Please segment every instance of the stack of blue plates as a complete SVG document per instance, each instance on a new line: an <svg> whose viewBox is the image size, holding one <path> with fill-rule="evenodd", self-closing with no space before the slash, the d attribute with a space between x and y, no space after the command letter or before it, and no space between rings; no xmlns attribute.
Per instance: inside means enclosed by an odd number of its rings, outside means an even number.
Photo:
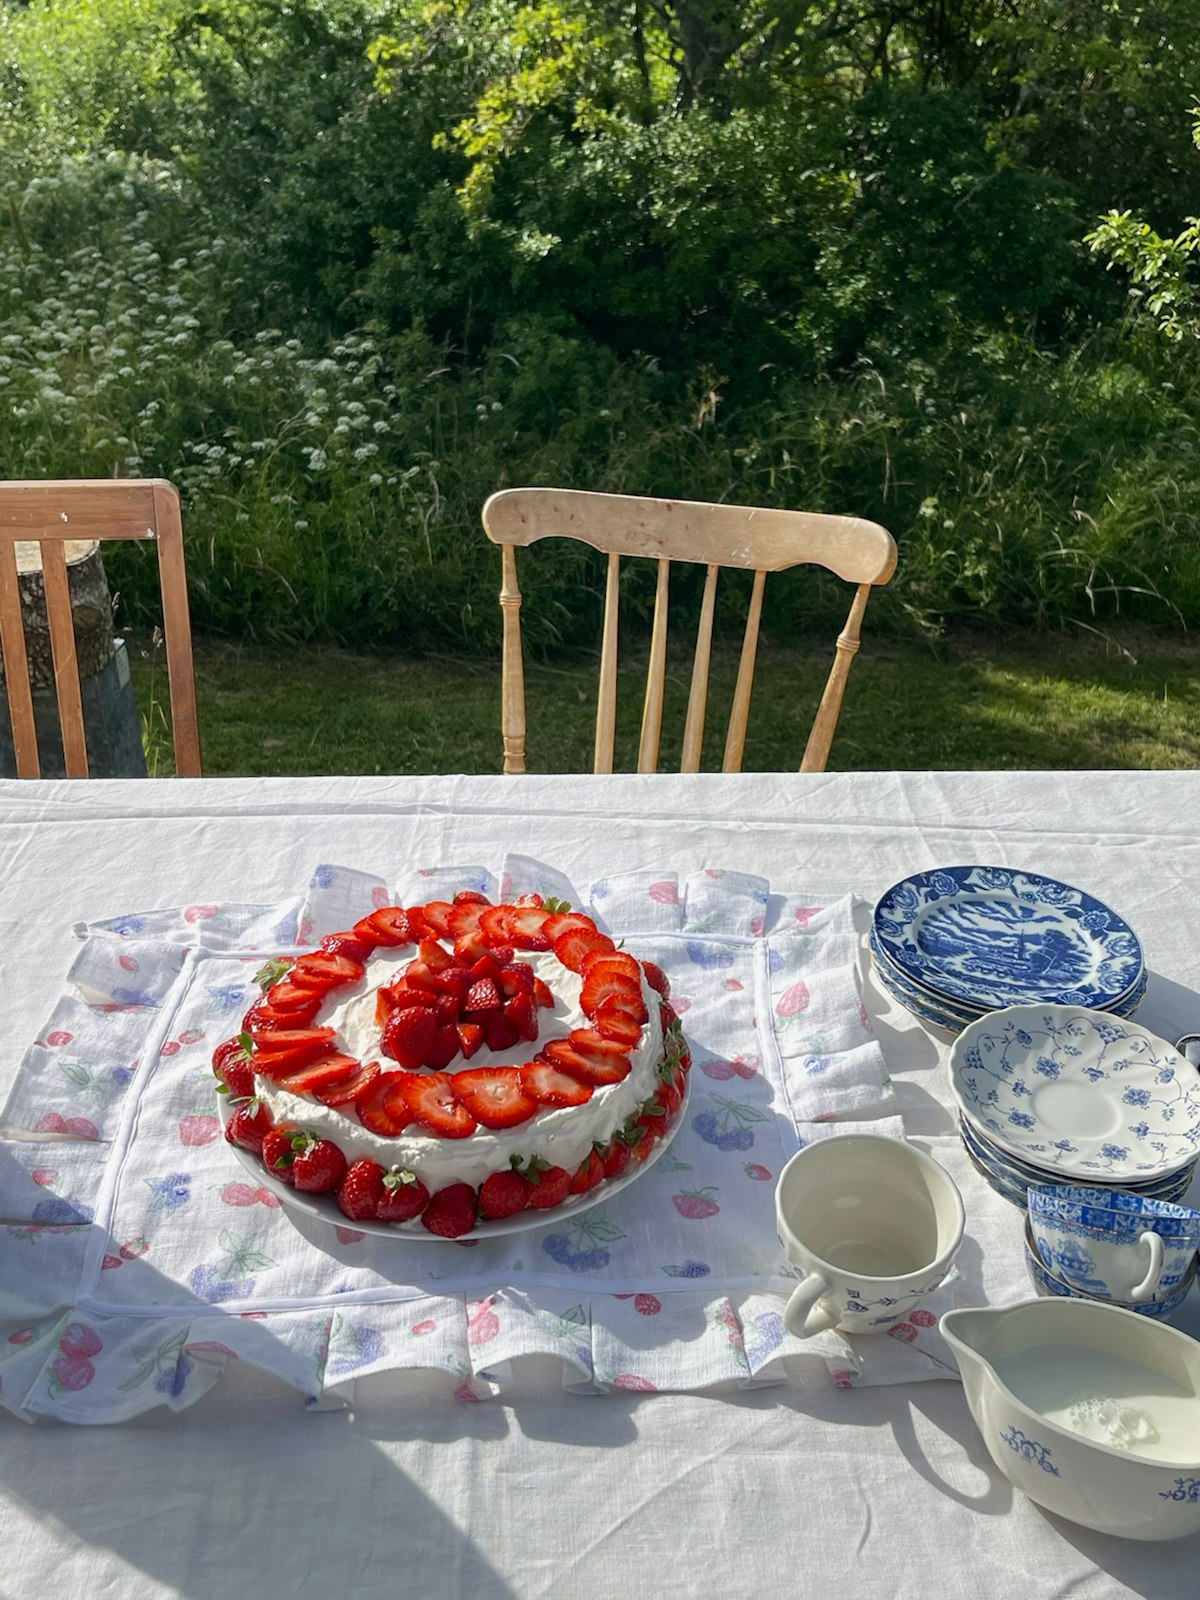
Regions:
<svg viewBox="0 0 1200 1600"><path fill-rule="evenodd" d="M996 1192L1023 1211L1027 1205L1027 1188L1062 1182L1062 1173L1039 1168L1017 1160L993 1143L964 1117L960 1115L959 1130L967 1154L973 1166ZM1195 1162L1179 1172L1153 1182L1139 1185L1135 1180L1125 1179L1112 1187L1171 1203L1181 1203L1191 1184L1195 1170ZM1096 1181L1097 1189L1107 1186Z"/></svg>
<svg viewBox="0 0 1200 1600"><path fill-rule="evenodd" d="M1014 1005L1048 1003L1087 1007L1124 1018L1132 1016L1145 994L1148 979L1141 946L1134 932L1118 914L1085 892L1038 874L1000 867L958 866L916 874L889 888L876 905L870 940L876 975L883 989L920 1020L956 1033L990 1011Z"/></svg>
<svg viewBox="0 0 1200 1600"><path fill-rule="evenodd" d="M1135 1023L1092 1008L1041 1004L1001 1009L975 1021L962 1031L949 1054L950 1085L960 1113L960 1132L968 1157L994 1190L1024 1209L1027 1188L1064 1182L1112 1189L1177 1203L1190 1187L1200 1154L1200 1072L1167 1043Z"/></svg>

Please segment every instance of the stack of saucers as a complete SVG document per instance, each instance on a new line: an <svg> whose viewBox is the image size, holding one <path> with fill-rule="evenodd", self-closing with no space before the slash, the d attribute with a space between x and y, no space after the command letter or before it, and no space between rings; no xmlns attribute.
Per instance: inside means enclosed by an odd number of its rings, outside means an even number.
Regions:
<svg viewBox="0 0 1200 1600"><path fill-rule="evenodd" d="M1042 875L998 867L964 866L942 868L908 877L888 890L876 905L870 940L876 974L882 988L920 1020L957 1033L991 1010L1031 1003L1083 1006L1123 1018L1133 1015L1144 996L1148 979L1141 946L1132 929L1115 911L1084 892Z"/></svg>
<svg viewBox="0 0 1200 1600"><path fill-rule="evenodd" d="M950 1055L951 1086L960 1112L960 1131L969 1159L994 1190L1023 1209L1029 1186L1078 1182L1169 1202L1179 1202L1191 1184L1200 1154L1200 1071L1161 1040L1137 1024L1094 1009L1044 1004L1008 1007L976 1020L961 1032Z"/></svg>

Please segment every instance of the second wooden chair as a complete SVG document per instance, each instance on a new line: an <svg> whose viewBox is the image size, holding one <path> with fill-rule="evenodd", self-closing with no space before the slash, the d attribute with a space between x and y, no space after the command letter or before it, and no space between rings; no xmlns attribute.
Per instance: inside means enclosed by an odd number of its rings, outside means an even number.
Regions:
<svg viewBox="0 0 1200 1600"><path fill-rule="evenodd" d="M856 586L847 621L836 643L835 658L799 770L824 771L853 654L857 651L863 615L872 586L887 584L896 566L896 544L887 529L865 520L812 513L552 489L512 489L492 495L482 511L485 533L502 551L504 772L524 773L526 725L520 606L515 549L551 536L580 540L608 555L607 579L593 771L611 773L614 756L620 557L647 556L657 561L657 586L637 770L652 773L657 767L664 698L670 562L681 561L705 565L706 573L683 743L681 771L699 771L706 708L717 578L720 567L748 569L755 574L724 752L723 771L741 771L766 575L805 563L820 565Z"/></svg>

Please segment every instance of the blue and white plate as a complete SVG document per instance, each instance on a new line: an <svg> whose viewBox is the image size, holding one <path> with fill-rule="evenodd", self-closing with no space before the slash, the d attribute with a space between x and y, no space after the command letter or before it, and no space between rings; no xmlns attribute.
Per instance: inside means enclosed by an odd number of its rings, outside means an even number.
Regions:
<svg viewBox="0 0 1200 1600"><path fill-rule="evenodd" d="M1128 924L1107 906L1082 891L1035 873L985 866L945 867L912 876L891 887L876 904L873 927L879 949L911 982L942 999L983 1010L1039 1002L1107 1009L1121 1002L1139 984L1145 968L1140 943Z"/></svg>
<svg viewBox="0 0 1200 1600"><path fill-rule="evenodd" d="M960 1113L959 1133L967 1153L991 1185L1016 1205L1027 1206L1028 1190L1032 1187L1042 1188L1054 1182L1054 1175L1008 1156L969 1123ZM1128 1197L1177 1203L1187 1193L1194 1175L1194 1162L1175 1173L1142 1183L1126 1179L1120 1191L1114 1186L1092 1186L1107 1193L1123 1193Z"/></svg>
<svg viewBox="0 0 1200 1600"><path fill-rule="evenodd" d="M956 1034L986 1013L931 997L924 991L904 979L879 951L872 937L870 944L876 980L885 993L922 1021ZM1144 971L1141 980L1123 1001L1111 1008L1109 1015L1130 1018L1137 1011L1147 991L1149 974Z"/></svg>
<svg viewBox="0 0 1200 1600"><path fill-rule="evenodd" d="M1200 1072L1161 1040L1133 1022L1076 1006L1028 1005L997 1011L970 1024L955 1041L949 1060L952 1091L966 1120L1005 1154L1050 1174L1074 1177L1118 1187L1180 1172L1200 1157Z"/></svg>

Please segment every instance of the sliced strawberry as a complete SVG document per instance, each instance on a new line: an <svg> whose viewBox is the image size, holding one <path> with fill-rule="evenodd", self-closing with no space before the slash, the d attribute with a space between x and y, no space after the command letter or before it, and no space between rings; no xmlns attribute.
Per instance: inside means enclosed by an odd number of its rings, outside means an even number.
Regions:
<svg viewBox="0 0 1200 1600"><path fill-rule="evenodd" d="M477 1202L475 1190L468 1184L461 1182L447 1186L433 1195L421 1215L422 1225L432 1233L449 1238L461 1237L474 1229L477 1219Z"/></svg>
<svg viewBox="0 0 1200 1600"><path fill-rule="evenodd" d="M449 920L454 908L449 902L435 901L426 904L421 910L422 918L429 933L439 939L449 936L450 932Z"/></svg>
<svg viewBox="0 0 1200 1600"><path fill-rule="evenodd" d="M281 1087L293 1093L316 1095L319 1090L324 1090L348 1083L360 1073L360 1063L355 1057L336 1053L324 1056L285 1078L279 1080Z"/></svg>
<svg viewBox="0 0 1200 1600"><path fill-rule="evenodd" d="M299 958L291 967L288 974L289 981L299 987L314 989L323 993L334 987L354 982L363 976L364 968L362 963L345 956L319 951Z"/></svg>
<svg viewBox="0 0 1200 1600"><path fill-rule="evenodd" d="M452 994L440 993L432 997L435 1004L439 1025L444 1024L454 1025L460 1020L462 1000L460 995L456 993Z"/></svg>
<svg viewBox="0 0 1200 1600"><path fill-rule="evenodd" d="M312 1004L303 1010L291 1011L277 1010L264 999L255 1003L246 1014L243 1024L244 1028L253 1034L284 1031L305 1027L311 1022L321 1004L320 997L312 996Z"/></svg>
<svg viewBox="0 0 1200 1600"><path fill-rule="evenodd" d="M553 1107L582 1105L592 1097L593 1089L589 1084L562 1071L549 1060L536 1057L519 1068L523 1083L527 1091L543 1106Z"/></svg>
<svg viewBox="0 0 1200 1600"><path fill-rule="evenodd" d="M392 1011L396 1006L396 1002L389 990L381 987L377 992L374 1019L376 1027L382 1030L386 1023Z"/></svg>
<svg viewBox="0 0 1200 1600"><path fill-rule="evenodd" d="M355 1102L355 1108L362 1124L371 1131L386 1137L397 1137L411 1119L402 1095L402 1083L411 1076L406 1073L380 1073Z"/></svg>
<svg viewBox="0 0 1200 1600"><path fill-rule="evenodd" d="M573 930L579 930L591 933L597 932L593 918L579 912L570 911L550 914L543 925L543 931L553 946L562 935Z"/></svg>
<svg viewBox="0 0 1200 1600"><path fill-rule="evenodd" d="M622 951L616 950L609 952L593 952L585 958L582 969L582 973L585 979L597 970L613 975L622 975L630 979L640 992L642 979L642 971L640 965L633 957Z"/></svg>
<svg viewBox="0 0 1200 1600"><path fill-rule="evenodd" d="M539 906L518 905L511 908L509 920L509 940L518 950L537 951L549 950L551 945L543 930L548 914Z"/></svg>
<svg viewBox="0 0 1200 1600"><path fill-rule="evenodd" d="M365 944L369 944L373 950L391 942L375 924L375 918L376 912L359 920L350 931L351 935ZM396 941L402 943L406 941Z"/></svg>
<svg viewBox="0 0 1200 1600"><path fill-rule="evenodd" d="M480 1187L478 1206L480 1218L487 1220L499 1220L518 1213L527 1207L529 1195L529 1184L522 1174L511 1167L488 1176Z"/></svg>
<svg viewBox="0 0 1200 1600"><path fill-rule="evenodd" d="M271 987L264 997L267 1004L276 1012L299 1012L313 1010L320 1006L320 996L314 996L313 991L292 983L286 978Z"/></svg>
<svg viewBox="0 0 1200 1600"><path fill-rule="evenodd" d="M479 891L465 889L456 892L453 897L453 903L454 907L473 904L485 907L491 904L487 896Z"/></svg>
<svg viewBox="0 0 1200 1600"><path fill-rule="evenodd" d="M490 1051L503 1052L511 1049L521 1037L520 1031L516 1023L501 1011L493 1011L481 1014L486 1043Z"/></svg>
<svg viewBox="0 0 1200 1600"><path fill-rule="evenodd" d="M538 1037L538 1026L535 1006L530 993L520 993L507 1001L503 1008L503 1014L517 1028L519 1036L529 1041L535 1041Z"/></svg>
<svg viewBox="0 0 1200 1600"><path fill-rule="evenodd" d="M459 1040L456 1026L448 1022L438 1025L432 1046L426 1051L423 1063L426 1067L440 1071L449 1065L459 1053Z"/></svg>
<svg viewBox="0 0 1200 1600"><path fill-rule="evenodd" d="M558 937L553 946L554 952L561 963L572 971L580 972L587 956L594 952L612 952L616 948L612 940L597 930L573 928Z"/></svg>
<svg viewBox="0 0 1200 1600"><path fill-rule="evenodd" d="M483 910L480 917L479 926L490 946L513 943L509 924L509 918L513 908L507 906L492 906Z"/></svg>
<svg viewBox="0 0 1200 1600"><path fill-rule="evenodd" d="M414 918L410 912L400 907L386 907L375 912L354 926L353 933L364 938L373 937L378 945L386 947L402 947L415 943L423 934L423 926L418 916Z"/></svg>
<svg viewBox="0 0 1200 1600"><path fill-rule="evenodd" d="M568 1041L576 1052L588 1059L595 1059L601 1062L627 1060L629 1055L628 1047L607 1038L594 1029L575 1029L568 1035Z"/></svg>
<svg viewBox="0 0 1200 1600"><path fill-rule="evenodd" d="M579 1194L588 1192L604 1180L605 1175L603 1162L594 1148L584 1159L572 1175L569 1186L570 1193Z"/></svg>
<svg viewBox="0 0 1200 1600"><path fill-rule="evenodd" d="M346 1081L315 1091L315 1096L321 1103L333 1108L337 1108L354 1103L374 1082L380 1074L379 1062L373 1061L361 1065L358 1072Z"/></svg>
<svg viewBox="0 0 1200 1600"><path fill-rule="evenodd" d="M513 1127L535 1115L540 1108L536 1099L525 1089L519 1068L514 1067L475 1068L458 1073L453 1080L454 1092L476 1121L489 1128L502 1129Z"/></svg>
<svg viewBox="0 0 1200 1600"><path fill-rule="evenodd" d="M620 1011L639 1026L647 1022L649 1016L645 1000L641 994L626 990L618 990L612 994L597 1007L597 1014L606 1007Z"/></svg>
<svg viewBox="0 0 1200 1600"><path fill-rule="evenodd" d="M425 1076L408 1077L401 1087L401 1095L411 1117L425 1128L445 1138L466 1138L475 1132L477 1123L464 1104L457 1098L454 1088L455 1079L443 1071Z"/></svg>
<svg viewBox="0 0 1200 1600"><path fill-rule="evenodd" d="M512 963L515 957L514 947L509 943L502 943L489 946L490 957L495 964L498 971Z"/></svg>
<svg viewBox="0 0 1200 1600"><path fill-rule="evenodd" d="M471 971L472 981L491 981L499 990L501 968L496 961L493 955L486 953L473 964Z"/></svg>
<svg viewBox="0 0 1200 1600"><path fill-rule="evenodd" d="M406 1222L415 1218L423 1212L429 1200L429 1191L425 1184L410 1171L399 1168L392 1168L383 1177L383 1193L376 1210L377 1220L394 1223Z"/></svg>
<svg viewBox="0 0 1200 1600"><path fill-rule="evenodd" d="M547 984L539 977L535 977L533 991L535 1003L539 1008L554 1008L554 998Z"/></svg>
<svg viewBox="0 0 1200 1600"><path fill-rule="evenodd" d="M518 908L531 907L539 909L544 907L545 902L541 894L536 892L530 892L519 896L513 903Z"/></svg>
<svg viewBox="0 0 1200 1600"><path fill-rule="evenodd" d="M485 910L489 909L489 903L485 900L459 903L457 899L447 919L450 933L456 941L465 936L480 932L480 920Z"/></svg>
<svg viewBox="0 0 1200 1600"><path fill-rule="evenodd" d="M467 966L471 966L487 954L488 948L481 930L477 929L456 938L454 944L454 953L456 960Z"/></svg>
<svg viewBox="0 0 1200 1600"><path fill-rule="evenodd" d="M434 1011L439 1010L439 998L435 991L412 988L402 978L378 992L388 996L390 1010L418 1007Z"/></svg>
<svg viewBox="0 0 1200 1600"><path fill-rule="evenodd" d="M670 992L670 985L669 980L662 968L652 961L644 960L641 964L647 981L664 999L669 998Z"/></svg>
<svg viewBox="0 0 1200 1600"><path fill-rule="evenodd" d="M519 993L532 993L534 982L533 968L527 963L514 963L501 969L499 986L504 994L510 997Z"/></svg>
<svg viewBox="0 0 1200 1600"><path fill-rule="evenodd" d="M545 1054L564 1072L593 1087L599 1087L619 1082L629 1075L631 1065L628 1054L621 1051L614 1055L605 1050L594 1049L587 1043L576 1045L573 1034L570 1040L554 1040L546 1045ZM611 1046L611 1041L601 1040L602 1045ZM579 1033L589 1033L591 1030L575 1030Z"/></svg>
<svg viewBox="0 0 1200 1600"><path fill-rule="evenodd" d="M464 1009L469 1012L483 1012L498 1011L501 1005L501 996L496 985L488 978L481 978L474 982L465 994Z"/></svg>
<svg viewBox="0 0 1200 1600"><path fill-rule="evenodd" d="M412 1070L421 1066L434 1043L438 1025L435 1013L423 1008L407 1007L393 1011L384 1027L380 1047L383 1053L396 1061L401 1067Z"/></svg>
<svg viewBox="0 0 1200 1600"><path fill-rule="evenodd" d="M473 981L469 967L452 965L434 973L432 981L437 992L453 994L459 997L465 996Z"/></svg>
<svg viewBox="0 0 1200 1600"><path fill-rule="evenodd" d="M678 1015L670 1004L666 1002L661 1002L659 1008L661 1025L664 1034L670 1031L678 1022Z"/></svg>
<svg viewBox="0 0 1200 1600"><path fill-rule="evenodd" d="M403 975L403 984L408 987L422 990L429 993L436 993L435 974L428 964L418 958L408 963Z"/></svg>
<svg viewBox="0 0 1200 1600"><path fill-rule="evenodd" d="M251 1037L256 1049L265 1055L311 1046L327 1046L335 1037L333 1029L326 1027L261 1031L251 1028Z"/></svg>
<svg viewBox="0 0 1200 1600"><path fill-rule="evenodd" d="M484 1030L480 1025L464 1021L456 1024L456 1030L462 1055L466 1059L470 1059L484 1043Z"/></svg>
<svg viewBox="0 0 1200 1600"><path fill-rule="evenodd" d="M628 1047L636 1046L641 1036L641 1027L630 1011L621 1006L618 1002L608 1001L597 1008L593 1021L596 1031L604 1037Z"/></svg>
<svg viewBox="0 0 1200 1600"><path fill-rule="evenodd" d="M585 979L580 996L580 1007L590 1017L594 1017L600 1006L610 999L619 999L627 1010L641 1022L648 1020L648 1013L637 983L620 973L608 974L594 969Z"/></svg>
<svg viewBox="0 0 1200 1600"><path fill-rule="evenodd" d="M418 945L418 957L434 974L453 965L453 958L436 939L425 938Z"/></svg>
<svg viewBox="0 0 1200 1600"><path fill-rule="evenodd" d="M325 936L320 942L320 950L338 956L342 956L354 961L365 964L376 947L377 941L361 937L352 931L346 931Z"/></svg>
<svg viewBox="0 0 1200 1600"><path fill-rule="evenodd" d="M573 1078L582 1085L593 1087L591 1070L587 1061L575 1051L566 1039L560 1038L548 1041L539 1054L565 1075Z"/></svg>

